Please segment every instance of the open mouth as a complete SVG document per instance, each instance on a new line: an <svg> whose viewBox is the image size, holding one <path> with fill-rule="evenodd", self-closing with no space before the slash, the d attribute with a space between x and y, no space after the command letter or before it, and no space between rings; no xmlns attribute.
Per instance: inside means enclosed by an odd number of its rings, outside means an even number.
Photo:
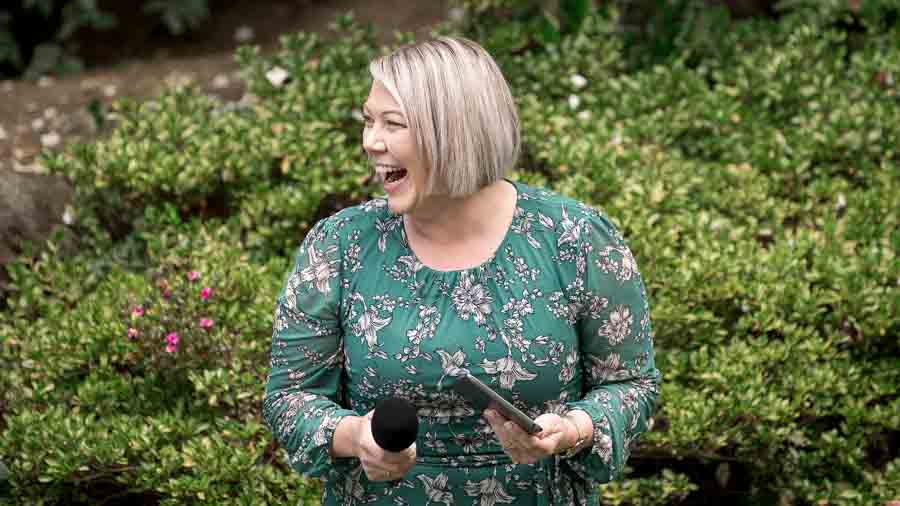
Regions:
<svg viewBox="0 0 900 506"><path fill-rule="evenodd" d="M404 178L407 173L407 169L396 169L386 173L384 177L385 177L385 181L389 183L398 181Z"/></svg>
<svg viewBox="0 0 900 506"><path fill-rule="evenodd" d="M383 179L383 181L387 184L395 183L403 180L407 175L407 170L403 168L396 166L383 164L379 164L376 169L378 173Z"/></svg>

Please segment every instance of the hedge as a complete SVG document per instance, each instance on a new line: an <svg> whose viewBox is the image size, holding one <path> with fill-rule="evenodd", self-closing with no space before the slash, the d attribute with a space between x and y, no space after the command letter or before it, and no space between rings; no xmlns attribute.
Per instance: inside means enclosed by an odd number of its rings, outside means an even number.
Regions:
<svg viewBox="0 0 900 506"><path fill-rule="evenodd" d="M866 505L900 499L900 247L900 85L900 27L888 1L880 18L868 17L847 29L847 12L834 5L818 8L801 3L775 20L749 20L722 31L720 48L685 47L662 64L635 63L622 39L611 36L616 18L603 10L591 11L578 32L553 43L529 40L526 21L486 9L466 35L480 34L514 87L523 123L524 154L512 177L559 191L604 209L628 237L647 284L654 322L658 365L664 375L661 405L651 429L635 447L624 479L602 486L603 503L620 505L739 504ZM9 471L0 499L11 504L91 504L108 500L157 504L221 504L318 503L320 485L292 474L260 417L274 297L296 245L316 219L376 194L360 149L359 107L367 92L366 62L380 52L371 29L342 16L333 27L341 37L331 42L303 33L283 38L281 51L266 58L250 46L238 52L253 98L238 104L221 104L190 87L171 89L149 103L119 102L110 137L43 158L48 169L73 179L78 222L55 237L40 254L25 255L8 268L12 278L0 325L0 457ZM277 67L289 78L273 79Z"/></svg>

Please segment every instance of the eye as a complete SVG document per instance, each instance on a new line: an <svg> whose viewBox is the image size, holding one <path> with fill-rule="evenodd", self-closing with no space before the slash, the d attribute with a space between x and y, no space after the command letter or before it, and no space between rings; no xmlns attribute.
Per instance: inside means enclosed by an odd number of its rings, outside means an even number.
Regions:
<svg viewBox="0 0 900 506"><path fill-rule="evenodd" d="M392 127L399 128L404 128L407 126L401 123L392 121L388 121L387 124Z"/></svg>

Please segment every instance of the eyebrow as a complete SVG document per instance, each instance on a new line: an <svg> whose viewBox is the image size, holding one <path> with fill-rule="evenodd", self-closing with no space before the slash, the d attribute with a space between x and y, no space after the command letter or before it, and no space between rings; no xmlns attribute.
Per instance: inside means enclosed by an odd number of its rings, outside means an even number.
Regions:
<svg viewBox="0 0 900 506"><path fill-rule="evenodd" d="M396 110L390 109L392 110L387 110L382 112L382 115L387 114L393 113L398 115L403 116L403 115L402 111ZM364 112L365 112L369 109L368 105L364 102L363 107Z"/></svg>

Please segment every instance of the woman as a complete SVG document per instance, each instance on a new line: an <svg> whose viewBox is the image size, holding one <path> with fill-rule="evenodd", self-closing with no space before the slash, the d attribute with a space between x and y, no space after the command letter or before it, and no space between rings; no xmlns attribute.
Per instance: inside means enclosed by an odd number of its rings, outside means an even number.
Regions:
<svg viewBox="0 0 900 506"><path fill-rule="evenodd" d="M503 178L519 154L518 117L507 84L493 59L477 44L461 38L445 37L401 48L369 65L374 80L364 107L363 146L388 195L342 211L317 223L302 242L277 304L264 415L297 472L325 480L324 504L597 504L596 486L622 473L630 444L645 430L657 397L659 372L655 369L648 304L633 256L612 224L600 212L573 200ZM373 442L370 411L379 399L402 396L416 406L421 425L416 443L404 452L384 452ZM493 411L477 412L449 386L465 372L476 376L535 419L543 431L533 437Z"/></svg>

